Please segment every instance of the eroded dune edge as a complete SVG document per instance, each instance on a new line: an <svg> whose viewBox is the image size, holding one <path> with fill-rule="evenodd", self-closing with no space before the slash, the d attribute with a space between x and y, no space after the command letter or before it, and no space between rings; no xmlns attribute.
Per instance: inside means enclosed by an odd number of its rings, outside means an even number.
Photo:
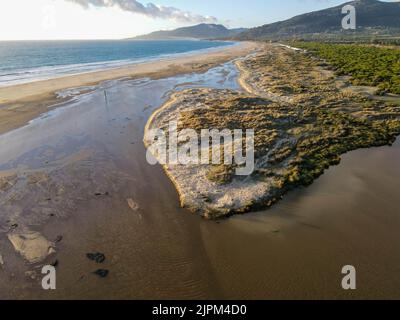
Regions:
<svg viewBox="0 0 400 320"><path fill-rule="evenodd" d="M147 146L151 143L146 135L152 129L167 129L169 121L179 119L178 130L193 129L199 133L203 128L224 129L255 129L255 171L249 176L236 176L233 165L164 165L165 171L175 185L180 197L181 205L209 219L215 219L268 207L274 204L288 191L298 186L310 184L330 166L340 164L340 155L355 149L392 144L400 133L400 107L395 104L374 100L355 92L345 80L337 78L323 63L306 52L278 45L265 45L263 50L235 62L241 73L239 81L246 92L196 88L174 93L163 107L156 111L147 123L144 141Z"/></svg>

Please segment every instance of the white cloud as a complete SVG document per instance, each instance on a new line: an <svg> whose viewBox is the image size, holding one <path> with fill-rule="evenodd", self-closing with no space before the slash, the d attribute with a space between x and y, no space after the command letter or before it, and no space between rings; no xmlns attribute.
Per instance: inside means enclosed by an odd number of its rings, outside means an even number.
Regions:
<svg viewBox="0 0 400 320"><path fill-rule="evenodd" d="M214 17L195 14L178 9L173 7L156 5L152 3L149 3L145 5L135 0L67 0L81 5L86 8L90 6L101 7L118 7L123 10L144 15L153 18L170 19L178 22L189 23L214 23L218 20Z"/></svg>

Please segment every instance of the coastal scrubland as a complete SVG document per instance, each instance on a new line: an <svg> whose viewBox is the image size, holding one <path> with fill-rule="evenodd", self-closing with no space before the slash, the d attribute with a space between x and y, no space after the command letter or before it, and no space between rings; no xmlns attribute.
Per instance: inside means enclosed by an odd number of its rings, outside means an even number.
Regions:
<svg viewBox="0 0 400 320"><path fill-rule="evenodd" d="M400 94L400 50L395 48L390 48L356 44L335 44L311 42L295 42L294 46L304 49L317 56L327 61L334 69L337 75L350 75L352 84L359 85L374 86L378 88L378 93L382 94L387 93Z"/></svg>

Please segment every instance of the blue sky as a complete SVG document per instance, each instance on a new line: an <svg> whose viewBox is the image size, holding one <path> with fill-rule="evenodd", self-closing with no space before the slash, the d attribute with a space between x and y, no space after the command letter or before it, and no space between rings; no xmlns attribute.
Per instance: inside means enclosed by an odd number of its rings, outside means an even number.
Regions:
<svg viewBox="0 0 400 320"><path fill-rule="evenodd" d="M118 39L143 34L162 29L171 29L187 25L191 25L205 21L222 23L229 27L253 27L290 18L296 15L335 6L347 2L343 0L0 0L0 40L64 39ZM87 5L94 2L97 6ZM121 6L129 6L122 9Z"/></svg>

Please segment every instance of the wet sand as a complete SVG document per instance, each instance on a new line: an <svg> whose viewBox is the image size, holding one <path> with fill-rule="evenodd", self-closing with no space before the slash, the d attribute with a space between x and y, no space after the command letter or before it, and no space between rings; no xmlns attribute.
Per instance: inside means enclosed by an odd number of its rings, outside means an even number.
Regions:
<svg viewBox="0 0 400 320"><path fill-rule="evenodd" d="M237 298L244 296L254 298L334 299L359 298L396 299L400 297L399 275L400 271L399 236L398 230L400 223L398 191L400 186L400 170L397 164L400 158L400 143L399 138L394 146L358 150L345 155L340 165L330 169L310 187L296 190L288 194L283 201L269 210L240 217L235 217L223 223L227 228L218 231L218 236L213 236L216 232L205 230L206 245L215 258L217 268L223 269L220 277L224 287L228 288L229 296ZM353 292L347 292L341 289L341 268L346 265L354 265L358 271L357 290ZM230 242L216 242L216 238L221 239L230 237ZM218 256L222 251L224 256Z"/></svg>
<svg viewBox="0 0 400 320"><path fill-rule="evenodd" d="M266 211L237 216L218 222L206 221L180 208L177 193L160 166L151 166L146 162L143 142L143 130L148 118L168 97L168 91L195 86L211 86L219 88L237 87L236 79L238 74L233 64L228 64L201 75L192 75L153 80L110 81L104 83L92 92L76 96L74 101L54 110L26 126L0 136L0 174L16 174L20 179L14 191L0 192L1 224L0 249L5 264L0 271L0 298L37 299L45 298L64 299L168 299L217 298L221 299L312 298L400 298L400 232L399 200L400 174L400 140L393 146L354 151L344 156L341 164L330 169L311 186L293 191L274 207ZM49 292L40 288L40 265L29 265L14 251L6 236L6 227L13 219L19 222L18 227L38 231L48 239L63 238L56 245L57 252L51 261L57 260L57 290ZM349 263L358 270L358 291L348 292L341 290L341 268ZM97 264L85 258L88 252L103 252L107 258L103 264ZM25 176L45 172L49 178L26 185ZM109 277L102 279L92 273L99 268L110 269ZM139 209L133 210L127 200L132 199ZM108 104L104 98L104 89L108 97ZM30 271L36 271L36 278Z"/></svg>
<svg viewBox="0 0 400 320"><path fill-rule="evenodd" d="M11 224L19 223L17 229L40 231L48 240L62 236L62 241L56 244L57 255L50 258L49 262L58 261L58 290L50 297L61 298L115 297L134 298L167 297L179 293L181 297L193 298L215 293L206 280L211 272L204 263L201 242L190 241L194 227L201 220L180 208L175 190L160 167L152 167L146 162L143 140L144 127L150 114L166 100L168 91L198 85L224 87L236 86L237 73L232 63L200 74L157 80L108 81L104 83L93 92L77 96L75 102L54 110L26 126L0 136L1 155L0 168L3 174L16 174L19 178L18 184L0 195L2 211L1 217L0 250L6 262L0 276L2 285L0 297L35 298L46 296L46 292L41 291L39 278L31 279L32 271L39 275L41 264L29 265L14 251L6 236ZM86 253L101 251L107 256L105 265L94 264L86 258ZM36 184L26 185L24 177L38 172L45 173L49 178ZM100 279L91 273L100 267L111 269L108 279ZM138 205L138 210L132 210L127 199L131 199ZM166 275L173 272L180 277L179 281ZM105 285L103 294L97 285ZM104 99L105 89L108 97L108 104ZM57 180L53 186L52 179Z"/></svg>

